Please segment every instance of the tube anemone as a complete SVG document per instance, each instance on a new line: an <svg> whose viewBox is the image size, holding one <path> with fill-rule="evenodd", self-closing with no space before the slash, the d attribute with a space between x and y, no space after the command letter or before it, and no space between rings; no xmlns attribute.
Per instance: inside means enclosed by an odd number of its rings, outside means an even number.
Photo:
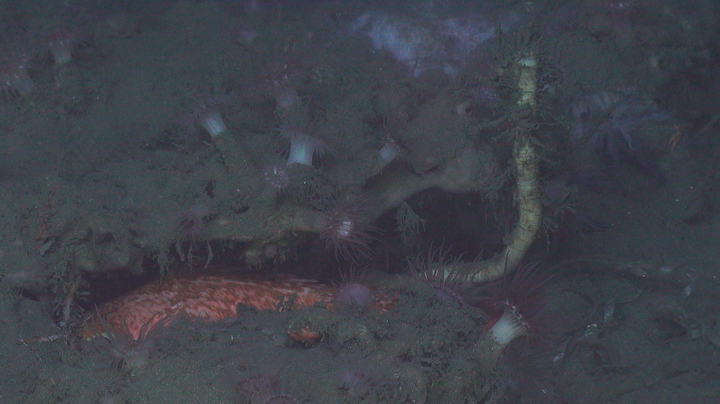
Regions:
<svg viewBox="0 0 720 404"><path fill-rule="evenodd" d="M34 86L34 82L30 77L28 72L31 67L31 59L30 54L22 53L15 57L12 57L0 63L0 88L4 94L12 96L24 96L31 92Z"/></svg>
<svg viewBox="0 0 720 404"><path fill-rule="evenodd" d="M307 166L312 166L313 155L323 155L325 148L324 143L319 139L303 133L295 132L290 137L291 145L288 159L287 166L294 164L299 164Z"/></svg>
<svg viewBox="0 0 720 404"><path fill-rule="evenodd" d="M78 34L77 30L63 29L56 29L51 34L47 43L49 49L54 59L56 65L60 66L65 65L71 62L78 43Z"/></svg>
<svg viewBox="0 0 720 404"><path fill-rule="evenodd" d="M372 306L375 302L376 293L369 278L368 273L365 269L358 270L351 265L350 269L341 272L341 281L338 287L336 295L336 300L340 307L351 312L362 313Z"/></svg>
<svg viewBox="0 0 720 404"><path fill-rule="evenodd" d="M271 162L264 167L262 175L267 185L278 194L282 193L290 187L291 183L291 177L288 169L285 164L281 164L278 162Z"/></svg>
<svg viewBox="0 0 720 404"><path fill-rule="evenodd" d="M294 404L298 402L298 399L292 396L287 390L282 381L275 376L271 375L257 375L259 376L250 377L240 381L236 385L236 390L246 401L242 401L252 404L258 403L259 404Z"/></svg>
<svg viewBox="0 0 720 404"><path fill-rule="evenodd" d="M201 237L206 227L208 219L211 213L208 207L203 204L199 204L183 211L178 214L176 241L181 242L195 242Z"/></svg>
<svg viewBox="0 0 720 404"><path fill-rule="evenodd" d="M367 257L371 255L368 244L374 239L370 233L375 229L369 225L370 217L368 209L357 201L351 203L344 200L335 200L327 204L320 214L314 226L320 234L320 238L324 240L327 246L334 249L336 257L341 256L346 259L352 259L360 256Z"/></svg>
<svg viewBox="0 0 720 404"><path fill-rule="evenodd" d="M397 158L401 157L405 157L407 151L402 144L398 138L388 135L385 143L379 151L380 157L384 165L389 164Z"/></svg>
<svg viewBox="0 0 720 404"><path fill-rule="evenodd" d="M288 78L281 81L273 81L272 86L270 91L274 100L276 101L277 109L280 110L287 110L297 103L299 99L298 93Z"/></svg>
<svg viewBox="0 0 720 404"><path fill-rule="evenodd" d="M470 281L472 274L465 271L461 268L454 268L454 264L457 260L447 258L448 249L441 245L437 248L431 245L426 254L419 255L407 259L407 263L412 279L425 285L433 291L438 299L448 303L456 303L461 307L467 306L465 295L471 285Z"/></svg>
<svg viewBox="0 0 720 404"><path fill-rule="evenodd" d="M282 137L290 141L291 144L287 162L288 167L294 164L298 164L312 167L314 155L322 156L328 150L328 146L322 138L316 134L321 131L319 122L311 118L308 106L298 106L287 111L283 116L279 130Z"/></svg>
<svg viewBox="0 0 720 404"><path fill-rule="evenodd" d="M488 374L494 369L503 350L516 339L523 337L531 341L537 341L546 331L538 316L547 304L547 284L549 276L539 272L539 265L529 265L519 269L514 275L486 285L479 290L481 296L477 304L491 319L476 346L479 365L484 375Z"/></svg>
<svg viewBox="0 0 720 404"><path fill-rule="evenodd" d="M356 282L349 282L340 286L337 293L337 300L341 305L343 307L352 311L363 312L369 307L371 306L375 298L373 290L364 284Z"/></svg>
<svg viewBox="0 0 720 404"><path fill-rule="evenodd" d="M99 347L104 348L112 355L111 367L130 372L143 369L149 366L152 353L156 348L167 327L178 317L174 314L163 318L159 313L142 325L135 336L126 318L122 318L122 324L112 324L111 320L102 316L97 312L90 320L83 339L95 341Z"/></svg>
<svg viewBox="0 0 720 404"><path fill-rule="evenodd" d="M202 126L210 135L212 139L228 130L219 111L211 107L204 106L198 113L197 120L198 125Z"/></svg>

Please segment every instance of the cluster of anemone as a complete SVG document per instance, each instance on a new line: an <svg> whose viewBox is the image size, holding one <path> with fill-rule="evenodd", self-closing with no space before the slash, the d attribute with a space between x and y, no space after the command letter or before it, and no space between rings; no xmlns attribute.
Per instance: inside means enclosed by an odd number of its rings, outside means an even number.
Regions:
<svg viewBox="0 0 720 404"><path fill-rule="evenodd" d="M474 272L468 271L466 266L446 258L447 250L441 247L437 248L430 248L426 255L408 259L408 265L412 279L420 282L432 290L439 299L451 303L457 302L461 307L477 307L489 319L476 347L477 362L484 373L492 372L505 348L514 341L524 338L526 342L545 343L552 334L549 324L542 314L547 304L549 293L548 283L550 276L537 265L528 265L520 268L513 274L496 281L478 285L472 281Z"/></svg>
<svg viewBox="0 0 720 404"><path fill-rule="evenodd" d="M27 42L32 42L20 35L11 36L0 47L0 85L2 93L6 96L21 97L31 93L35 84L29 73L33 67L33 60L40 53L32 50L35 46L30 46ZM50 52L57 66L63 66L72 62L75 53L80 43L80 33L78 29L58 28L50 33L42 44L43 52Z"/></svg>

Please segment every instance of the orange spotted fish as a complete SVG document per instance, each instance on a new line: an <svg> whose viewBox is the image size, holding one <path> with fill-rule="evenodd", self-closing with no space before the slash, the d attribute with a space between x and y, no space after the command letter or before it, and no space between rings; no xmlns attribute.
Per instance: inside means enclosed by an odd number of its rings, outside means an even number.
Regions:
<svg viewBox="0 0 720 404"><path fill-rule="evenodd" d="M236 317L238 305L250 307L260 311L268 310L284 311L321 304L332 311L336 306L335 296L337 291L336 287L320 284L314 281L287 277L270 280L251 279L232 276L205 275L191 278L178 277L152 283L135 290L124 296L99 306L94 314L87 319L86 324L80 334L83 339L89 340L108 332L122 333L135 340L142 340L158 323L165 328L175 318L180 317L213 321ZM391 310L398 298L395 294L377 293L374 308L381 314Z"/></svg>

